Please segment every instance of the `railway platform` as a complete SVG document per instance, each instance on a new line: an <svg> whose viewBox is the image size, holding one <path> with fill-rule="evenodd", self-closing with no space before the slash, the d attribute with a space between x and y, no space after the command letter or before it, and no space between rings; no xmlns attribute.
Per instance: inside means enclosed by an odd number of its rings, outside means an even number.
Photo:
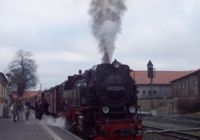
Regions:
<svg viewBox="0 0 200 140"><path fill-rule="evenodd" d="M53 126L49 126L44 124L39 121L35 120L32 115L28 121L23 120L23 121L14 122L9 118L0 118L0 139L5 140L67 140L65 139L74 140L79 140L81 139L77 137L72 134L63 128L61 128Z"/></svg>

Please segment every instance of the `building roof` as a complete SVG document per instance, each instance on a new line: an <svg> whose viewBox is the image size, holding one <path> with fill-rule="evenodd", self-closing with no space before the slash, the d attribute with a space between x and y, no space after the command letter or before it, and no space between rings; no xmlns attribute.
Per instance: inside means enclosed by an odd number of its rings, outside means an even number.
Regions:
<svg viewBox="0 0 200 140"><path fill-rule="evenodd" d="M39 94L39 91L25 91L22 97L23 99L24 97L24 99L33 97ZM17 98L17 93L18 92L14 91L13 92L12 91L10 95L13 97L11 98Z"/></svg>
<svg viewBox="0 0 200 140"><path fill-rule="evenodd" d="M200 69L198 69L194 71L185 75L181 77L179 77L175 79L174 79L170 82L176 82L174 81L180 80L184 78L188 77L195 74L200 73Z"/></svg>
<svg viewBox="0 0 200 140"><path fill-rule="evenodd" d="M170 84L171 81L178 78L182 77L192 72L193 71L155 71L153 80L153 84L159 84L163 85ZM131 74L132 78L135 79L136 83L136 84L141 85L143 85L150 84L150 80L147 76L147 71L133 71Z"/></svg>

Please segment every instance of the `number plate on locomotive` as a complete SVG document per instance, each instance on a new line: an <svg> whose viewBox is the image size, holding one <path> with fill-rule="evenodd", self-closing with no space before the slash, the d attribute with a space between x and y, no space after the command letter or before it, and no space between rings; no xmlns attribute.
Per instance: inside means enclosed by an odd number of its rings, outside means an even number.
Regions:
<svg viewBox="0 0 200 140"><path fill-rule="evenodd" d="M123 86L108 86L107 89L109 91L124 91L125 89L125 87Z"/></svg>

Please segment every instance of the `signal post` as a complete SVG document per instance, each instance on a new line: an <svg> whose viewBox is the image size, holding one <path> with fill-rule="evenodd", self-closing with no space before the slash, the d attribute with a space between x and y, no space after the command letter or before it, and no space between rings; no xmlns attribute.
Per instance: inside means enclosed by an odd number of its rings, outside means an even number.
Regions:
<svg viewBox="0 0 200 140"><path fill-rule="evenodd" d="M156 111L154 106L153 95L153 81L154 73L153 69L154 71L153 65L150 59L147 65L147 75L150 80L150 87L151 91L150 89L151 93L150 91L151 101L151 111L152 115L156 115Z"/></svg>

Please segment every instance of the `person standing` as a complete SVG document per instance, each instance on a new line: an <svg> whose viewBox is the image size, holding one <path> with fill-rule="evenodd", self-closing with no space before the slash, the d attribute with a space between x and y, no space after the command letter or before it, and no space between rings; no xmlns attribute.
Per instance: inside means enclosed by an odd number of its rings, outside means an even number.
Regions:
<svg viewBox="0 0 200 140"><path fill-rule="evenodd" d="M13 101L15 102L11 105L13 117L13 122L19 121L19 114L18 110L19 112L18 108L18 104L17 106L18 99L17 101ZM17 116L17 121L16 119Z"/></svg>
<svg viewBox="0 0 200 140"><path fill-rule="evenodd" d="M39 105L38 110L38 119L41 120L43 115L44 111L43 112L42 100L39 100L38 107Z"/></svg>
<svg viewBox="0 0 200 140"><path fill-rule="evenodd" d="M37 100L36 99L35 106L35 119L39 119L39 109L40 111L39 106L39 102L41 101Z"/></svg>
<svg viewBox="0 0 200 140"><path fill-rule="evenodd" d="M49 115L49 113L48 109L49 105L47 101L44 99L42 99L41 106L42 111L45 115Z"/></svg>
<svg viewBox="0 0 200 140"><path fill-rule="evenodd" d="M25 102L25 106L29 107L30 108L31 108L31 104L27 99Z"/></svg>
<svg viewBox="0 0 200 140"><path fill-rule="evenodd" d="M25 103L24 109L25 109L26 122L27 121L29 120L30 110L30 106L29 105Z"/></svg>
<svg viewBox="0 0 200 140"><path fill-rule="evenodd" d="M18 112L19 116L19 120L22 121L23 120L24 106L21 99L17 102Z"/></svg>

